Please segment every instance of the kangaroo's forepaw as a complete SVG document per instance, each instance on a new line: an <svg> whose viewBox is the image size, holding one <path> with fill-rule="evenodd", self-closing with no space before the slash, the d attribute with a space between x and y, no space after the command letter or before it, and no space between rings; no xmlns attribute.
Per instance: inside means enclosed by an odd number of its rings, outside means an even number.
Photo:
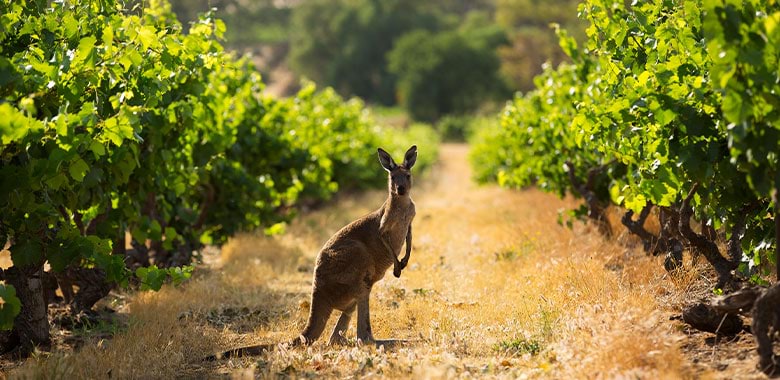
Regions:
<svg viewBox="0 0 780 380"><path fill-rule="evenodd" d="M402 267L398 266L393 268L393 273L396 278L400 278L402 269Z"/></svg>

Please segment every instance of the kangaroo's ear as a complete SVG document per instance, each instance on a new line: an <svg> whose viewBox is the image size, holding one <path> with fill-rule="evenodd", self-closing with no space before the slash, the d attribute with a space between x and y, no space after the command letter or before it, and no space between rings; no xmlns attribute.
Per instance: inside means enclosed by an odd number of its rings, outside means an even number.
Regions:
<svg viewBox="0 0 780 380"><path fill-rule="evenodd" d="M389 154L381 148L377 148L378 153L379 161L382 166L385 170L390 171L394 170L398 166Z"/></svg>
<svg viewBox="0 0 780 380"><path fill-rule="evenodd" d="M417 157L417 149L416 145L413 145L413 146L409 148L405 154L403 165L406 169L411 169L414 164L415 164Z"/></svg>

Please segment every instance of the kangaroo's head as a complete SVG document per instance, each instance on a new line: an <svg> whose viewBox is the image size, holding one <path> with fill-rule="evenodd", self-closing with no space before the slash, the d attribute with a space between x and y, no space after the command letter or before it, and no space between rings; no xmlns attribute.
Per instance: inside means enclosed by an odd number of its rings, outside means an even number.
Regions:
<svg viewBox="0 0 780 380"><path fill-rule="evenodd" d="M411 190L412 180L410 170L416 161L417 155L417 147L414 145L409 148L405 154L403 163L400 165L396 164L392 157L384 149L378 148L378 154L380 163L384 169L388 171L388 184L391 195L396 195L403 196L408 194Z"/></svg>

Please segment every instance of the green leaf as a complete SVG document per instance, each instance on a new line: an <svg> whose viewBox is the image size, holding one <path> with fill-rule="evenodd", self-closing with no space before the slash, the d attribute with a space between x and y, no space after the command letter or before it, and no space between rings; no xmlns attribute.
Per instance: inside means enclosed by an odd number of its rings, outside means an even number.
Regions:
<svg viewBox="0 0 780 380"><path fill-rule="evenodd" d="M617 205L622 205L623 202L625 197L621 194L622 192L620 186L616 183L614 183L609 189L610 197L613 203Z"/></svg>
<svg viewBox="0 0 780 380"><path fill-rule="evenodd" d="M642 209L646 206L647 202L645 196L642 194L633 194L633 196L625 197L625 207L637 213L641 212Z"/></svg>
<svg viewBox="0 0 780 380"><path fill-rule="evenodd" d="M191 277L194 266L184 266L182 267L176 267L168 269L168 273L171 277L172 281L175 286L179 285L183 282Z"/></svg>
<svg viewBox="0 0 780 380"><path fill-rule="evenodd" d="M113 27L109 24L104 27L102 33L102 37L101 37L103 45L107 47L110 47L113 43L114 38L114 34Z"/></svg>
<svg viewBox="0 0 780 380"><path fill-rule="evenodd" d="M150 224L149 231L149 238L156 241L160 241L162 238L162 228L160 224L157 220L153 220Z"/></svg>
<svg viewBox="0 0 780 380"><path fill-rule="evenodd" d="M73 38L77 35L79 27L78 22L72 13L68 13L63 16L62 21L62 25L64 29L65 35L68 39Z"/></svg>
<svg viewBox="0 0 780 380"><path fill-rule="evenodd" d="M137 269L135 273L137 278L141 281L141 290L150 290L158 291L162 286L167 276L167 271L159 269L156 265L153 265L149 267L141 267Z"/></svg>
<svg viewBox="0 0 780 380"><path fill-rule="evenodd" d="M637 84L643 87L647 84L648 80L652 77L652 73L648 71L643 71L637 78Z"/></svg>
<svg viewBox="0 0 780 380"><path fill-rule="evenodd" d="M657 123L661 126L666 126L676 118L676 114L673 110L665 109L657 109L655 115L655 119Z"/></svg>
<svg viewBox="0 0 780 380"><path fill-rule="evenodd" d="M78 182L82 182L86 174L90 169L88 164L80 157L72 162L69 168L69 173L72 178Z"/></svg>
<svg viewBox="0 0 780 380"><path fill-rule="evenodd" d="M95 140L93 140L90 144L90 150L92 151L96 158L102 157L106 154L106 150L104 145L101 143Z"/></svg>
<svg viewBox="0 0 780 380"><path fill-rule="evenodd" d="M277 235L282 234L285 232L286 228L286 223L282 222L273 225L265 229L264 232L267 235Z"/></svg>
<svg viewBox="0 0 780 380"><path fill-rule="evenodd" d="M225 23L220 19L216 19L214 24L215 26L215 36L220 39L222 39L227 28L226 27Z"/></svg>
<svg viewBox="0 0 780 380"><path fill-rule="evenodd" d="M165 234L165 239L168 241L172 241L176 239L178 235L176 229L172 227L168 226L169 227L165 227L164 236Z"/></svg>
<svg viewBox="0 0 780 380"><path fill-rule="evenodd" d="M5 145L15 141L19 141L25 137L28 133L39 130L43 128L43 124L39 121L28 117L8 103L0 103L0 142Z"/></svg>
<svg viewBox="0 0 780 380"><path fill-rule="evenodd" d="M131 47L128 47L119 59L119 63L123 66L125 70L130 70L134 66L140 66L143 62L143 58L140 53Z"/></svg>
<svg viewBox="0 0 780 380"><path fill-rule="evenodd" d="M186 184L182 181L178 180L173 184L173 188L174 192L177 196L181 196L182 195L186 192L187 188Z"/></svg>
<svg viewBox="0 0 780 380"><path fill-rule="evenodd" d="M117 146L121 146L124 139L129 139L133 138L134 130L125 117L116 116L105 120L103 128L106 137Z"/></svg>
<svg viewBox="0 0 780 380"><path fill-rule="evenodd" d="M743 98L741 94L735 91L728 91L724 97L723 96L722 105L723 113L729 121L736 124L740 124L747 118L750 105L747 99Z"/></svg>
<svg viewBox="0 0 780 380"><path fill-rule="evenodd" d="M59 190L62 186L68 182L67 177L64 173L58 173L52 177L45 180L46 185L53 190Z"/></svg>
<svg viewBox="0 0 780 380"><path fill-rule="evenodd" d="M47 260L54 271L59 272L63 271L78 258L83 256L86 257L92 256L93 252L93 245L86 239L80 236L64 241L57 249L50 249L47 253Z"/></svg>
<svg viewBox="0 0 780 380"><path fill-rule="evenodd" d="M156 34L156 30L152 26L144 25L138 31L138 38L144 50L148 49L151 47L155 47L159 46L159 42Z"/></svg>
<svg viewBox="0 0 780 380"><path fill-rule="evenodd" d="M110 255L112 252L112 243L110 239L102 239L98 236L90 235L85 238L91 243L94 254L106 255Z"/></svg>
<svg viewBox="0 0 780 380"><path fill-rule="evenodd" d="M99 253L97 250L93 256L94 263L106 272L106 280L115 283L125 286L128 271L125 265L123 256Z"/></svg>
<svg viewBox="0 0 780 380"><path fill-rule="evenodd" d="M15 244L10 248L12 261L15 266L20 266L22 267L32 265L38 265L42 263L44 257L42 244L38 241L34 240L28 240Z"/></svg>
<svg viewBox="0 0 780 380"><path fill-rule="evenodd" d="M131 234L133 238L134 239L138 242L145 242L148 237L146 231L138 227L134 227L131 231Z"/></svg>
<svg viewBox="0 0 780 380"><path fill-rule="evenodd" d="M15 317L21 312L21 303L16 294L15 288L9 284L4 284L0 283L0 330L11 330L13 327Z"/></svg>
<svg viewBox="0 0 780 380"><path fill-rule="evenodd" d="M67 114L59 114L52 120L54 124L56 132L59 136L64 137L68 136L69 130L68 119Z"/></svg>
<svg viewBox="0 0 780 380"><path fill-rule="evenodd" d="M97 40L95 36L88 36L81 39L78 46L76 50L76 56L73 60L71 64L72 68L83 63L84 66L94 65L94 54L95 44Z"/></svg>

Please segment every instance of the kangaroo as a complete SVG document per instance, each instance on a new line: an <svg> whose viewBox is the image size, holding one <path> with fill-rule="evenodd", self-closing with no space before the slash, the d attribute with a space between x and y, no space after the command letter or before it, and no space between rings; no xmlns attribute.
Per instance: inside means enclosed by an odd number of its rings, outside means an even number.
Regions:
<svg viewBox="0 0 780 380"><path fill-rule="evenodd" d="M315 267L310 312L307 324L302 333L293 343L310 344L321 336L332 310L340 310L341 314L329 339L329 344L343 344L346 340L343 335L349 324L352 315L357 307L357 337L364 342L374 342L370 322L369 299L373 284L383 278L388 268L393 265L393 275L399 277L408 263L411 251L412 235L411 223L415 215L415 206L410 196L412 182L410 170L416 162L418 147L412 146L405 154L403 163L399 166L385 150L378 148L379 163L388 173L388 197L379 209L349 224L340 230L327 241L318 255ZM404 242L406 246L406 256L400 261L398 257Z"/></svg>
<svg viewBox="0 0 780 380"><path fill-rule="evenodd" d="M333 310L340 310L341 314L327 344L346 344L344 335L353 314L357 308L357 337L364 343L375 342L370 325L369 298L373 285L384 277L387 270L392 265L394 277L399 277L410 259L412 240L412 221L416 213L410 194L412 183L411 170L417 159L417 147L413 145L405 154L403 163L399 166L385 150L378 148L379 163L388 173L388 197L380 208L348 224L331 237L321 249L317 257L314 271L310 311L307 324L299 336L291 342L292 346L309 345L320 337ZM260 345L228 351L218 356L209 356L208 360L233 356L254 355L273 349L273 345ZM398 260L404 242L406 246L405 256Z"/></svg>

